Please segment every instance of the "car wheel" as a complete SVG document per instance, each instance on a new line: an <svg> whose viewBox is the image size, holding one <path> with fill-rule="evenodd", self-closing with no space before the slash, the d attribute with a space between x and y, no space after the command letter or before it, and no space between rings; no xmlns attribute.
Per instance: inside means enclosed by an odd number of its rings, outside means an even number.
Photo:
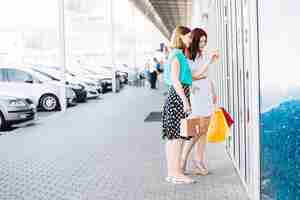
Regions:
<svg viewBox="0 0 300 200"><path fill-rule="evenodd" d="M0 114L0 130L4 130L8 128L8 125L1 111Z"/></svg>
<svg viewBox="0 0 300 200"><path fill-rule="evenodd" d="M59 102L58 98L54 95L50 94L47 94L43 95L40 99L39 106L42 110L50 112L51 111L57 110L59 107Z"/></svg>
<svg viewBox="0 0 300 200"><path fill-rule="evenodd" d="M77 98L77 102L82 103L88 102L87 101L87 96L85 95L86 96L82 96Z"/></svg>

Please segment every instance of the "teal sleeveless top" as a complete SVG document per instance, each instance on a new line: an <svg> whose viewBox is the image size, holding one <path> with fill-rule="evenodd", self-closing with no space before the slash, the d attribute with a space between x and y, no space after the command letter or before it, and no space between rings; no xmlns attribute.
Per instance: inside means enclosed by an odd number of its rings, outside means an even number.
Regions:
<svg viewBox="0 0 300 200"><path fill-rule="evenodd" d="M177 49L173 49L169 55L165 66L164 75L164 82L169 86L173 85L172 84L171 73L171 65L175 57L176 58L177 58L179 62L180 66L180 72L179 79L182 84L191 85L192 85L192 74L187 60L185 56L182 51L183 50Z"/></svg>

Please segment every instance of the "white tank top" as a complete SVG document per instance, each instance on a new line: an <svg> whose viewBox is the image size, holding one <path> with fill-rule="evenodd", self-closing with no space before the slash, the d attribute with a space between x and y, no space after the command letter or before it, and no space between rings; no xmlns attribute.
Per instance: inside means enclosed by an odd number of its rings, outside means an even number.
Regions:
<svg viewBox="0 0 300 200"><path fill-rule="evenodd" d="M193 81L192 86L191 100L192 110L192 116L209 116L212 114L213 108L212 100L211 96L210 87L210 83L208 73L206 75L207 78L199 80ZM207 62L208 58L205 54L204 56L198 57L193 61L194 60L188 60L191 71L195 71L201 69L202 65Z"/></svg>

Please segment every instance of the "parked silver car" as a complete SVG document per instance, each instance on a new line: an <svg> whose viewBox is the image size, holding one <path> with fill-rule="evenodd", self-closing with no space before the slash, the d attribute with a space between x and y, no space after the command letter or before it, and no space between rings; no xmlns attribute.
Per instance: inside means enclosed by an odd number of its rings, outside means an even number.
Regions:
<svg viewBox="0 0 300 200"><path fill-rule="evenodd" d="M0 130L2 130L11 126L15 124L17 124L25 122L32 120L34 120L36 116L36 107L31 99L27 98L16 97L3 95L0 94Z"/></svg>

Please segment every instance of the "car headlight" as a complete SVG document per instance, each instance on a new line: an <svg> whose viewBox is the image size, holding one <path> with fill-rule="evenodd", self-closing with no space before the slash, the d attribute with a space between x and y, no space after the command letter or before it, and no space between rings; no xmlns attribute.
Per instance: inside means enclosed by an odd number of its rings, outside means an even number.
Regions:
<svg viewBox="0 0 300 200"><path fill-rule="evenodd" d="M15 99L13 100L9 100L8 102L8 106L11 107L25 107L26 105L26 104L23 100L19 99Z"/></svg>
<svg viewBox="0 0 300 200"><path fill-rule="evenodd" d="M83 89L83 86L81 86L78 84L70 83L69 85L71 88L79 90L79 89Z"/></svg>

